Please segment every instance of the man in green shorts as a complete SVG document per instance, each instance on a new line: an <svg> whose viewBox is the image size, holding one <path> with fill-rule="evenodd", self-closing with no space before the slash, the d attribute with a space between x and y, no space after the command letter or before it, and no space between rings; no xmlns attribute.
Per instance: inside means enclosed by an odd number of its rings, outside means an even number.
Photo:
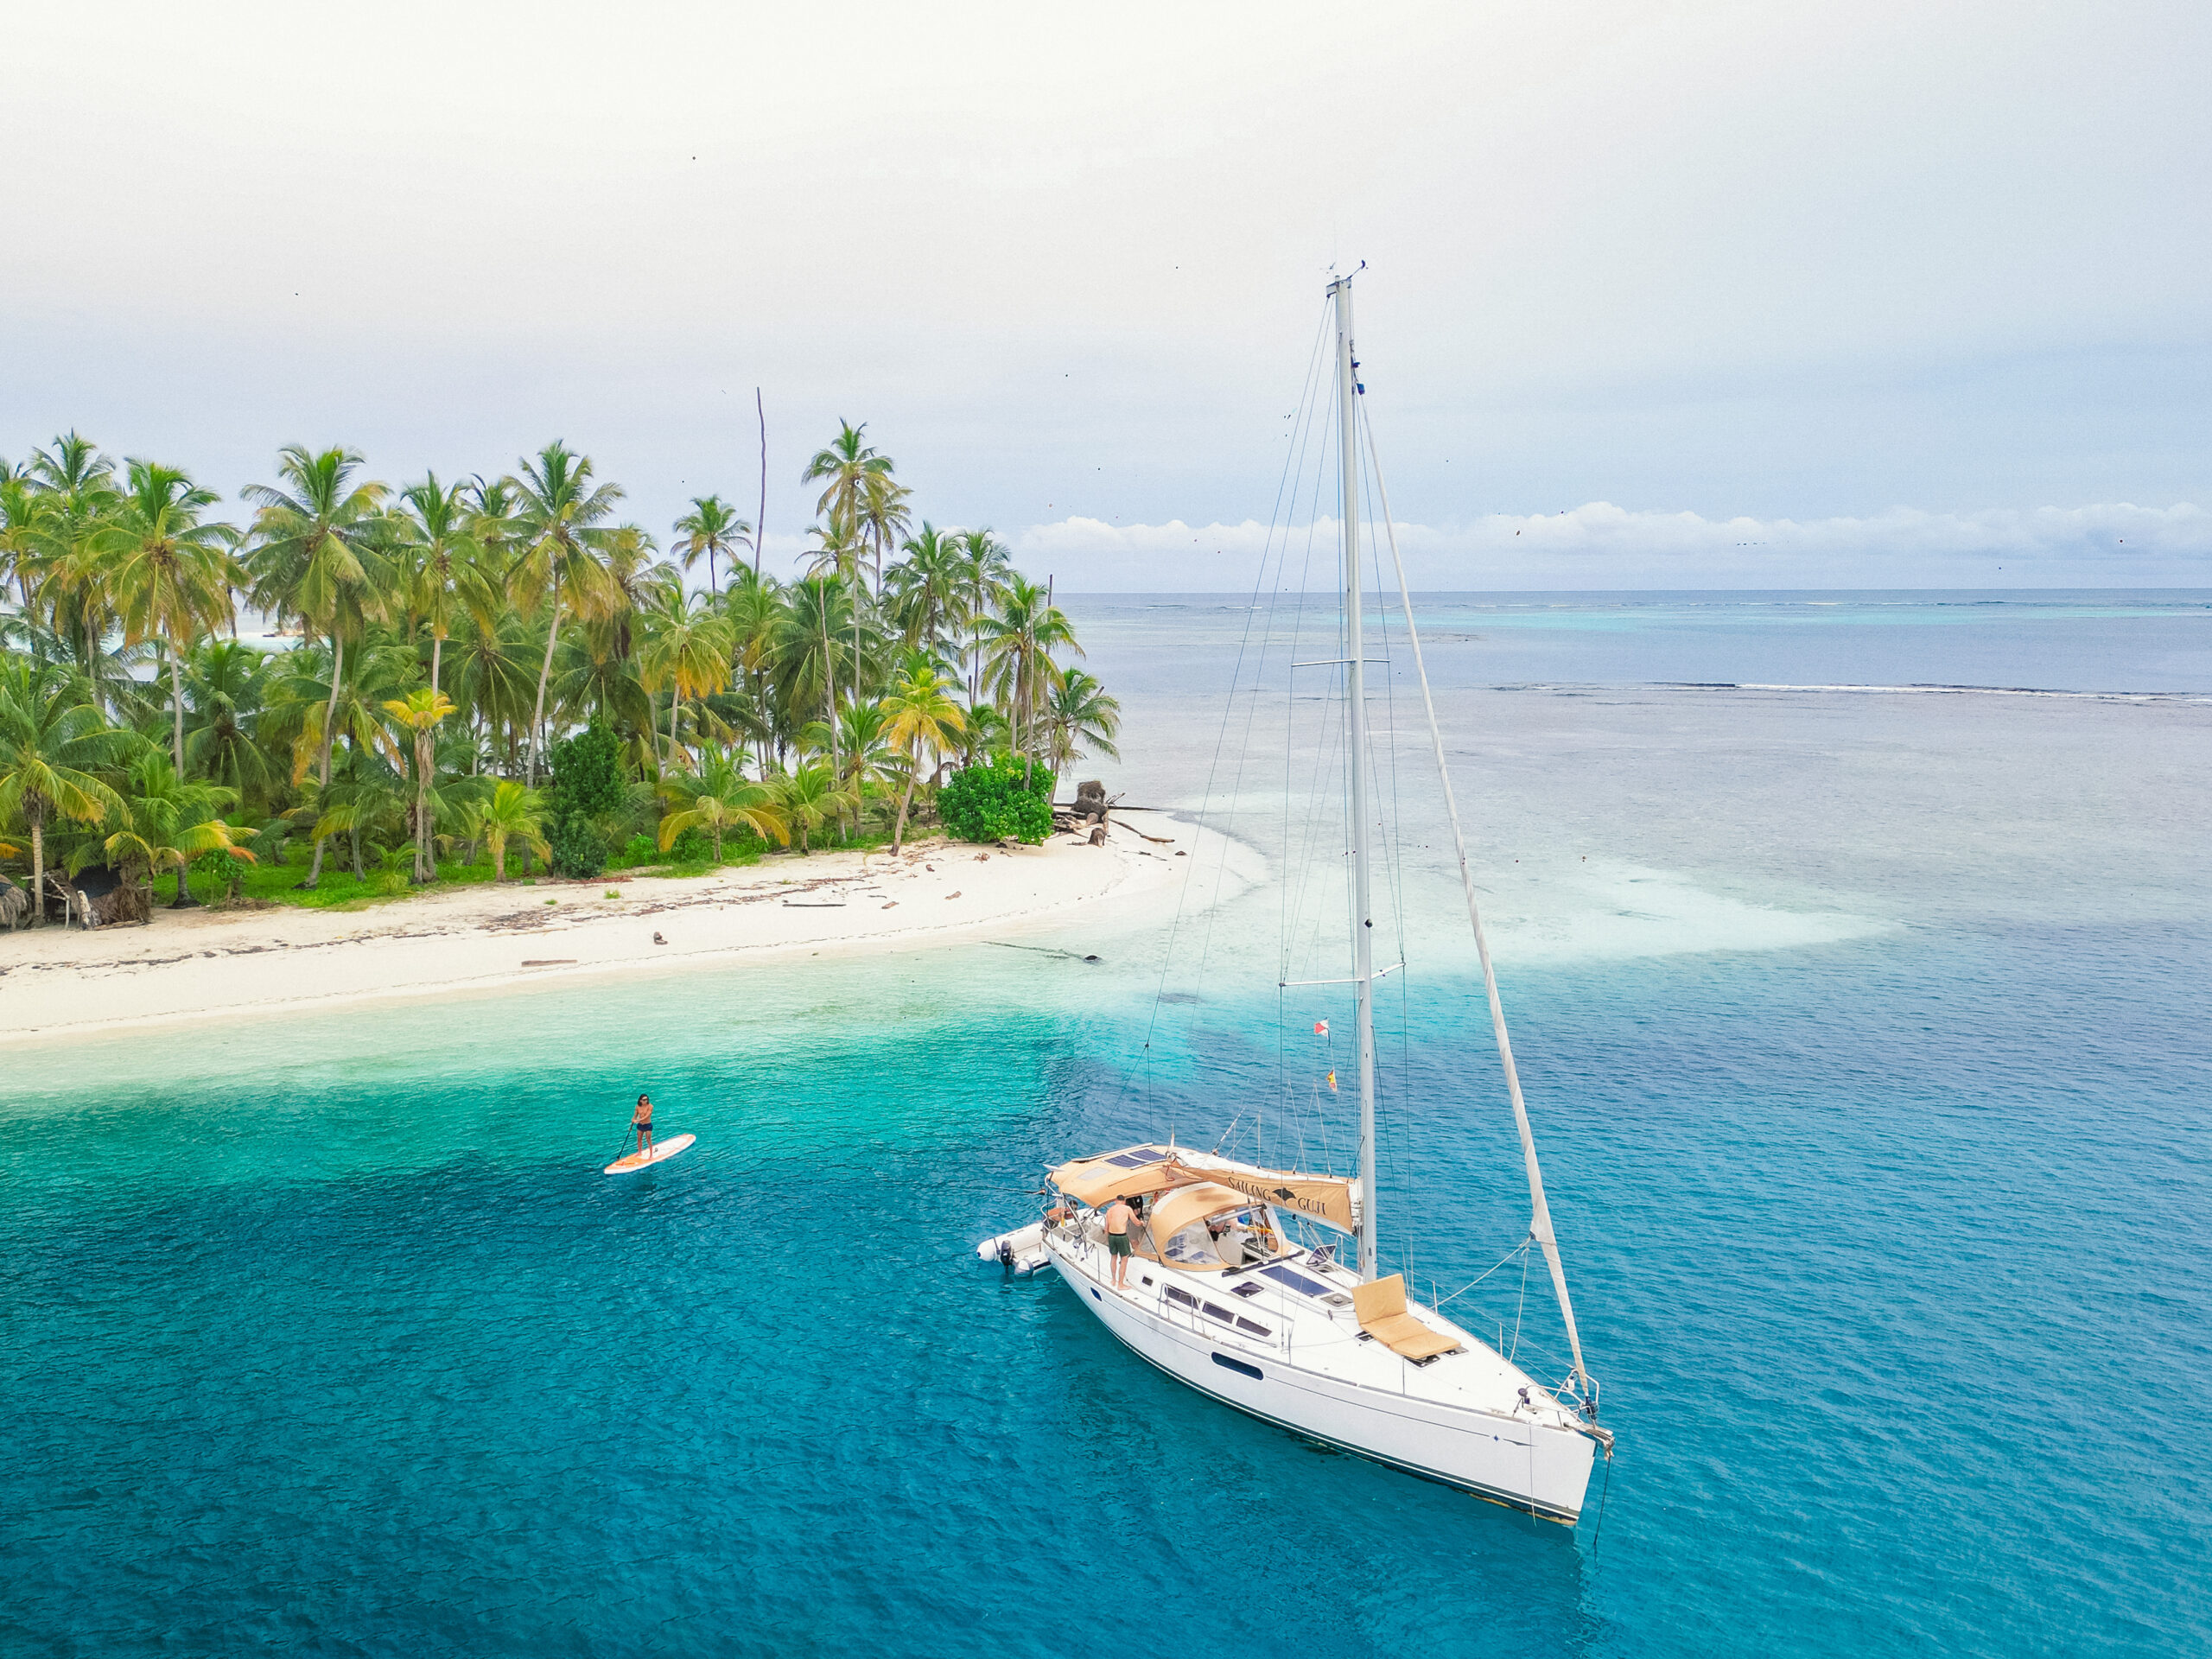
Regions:
<svg viewBox="0 0 2212 1659"><path fill-rule="evenodd" d="M1107 1243L1112 1262L1112 1287L1117 1289L1124 1288L1132 1250L1131 1228L1135 1214L1126 1199L1117 1195L1105 1211L1104 1220Z"/></svg>

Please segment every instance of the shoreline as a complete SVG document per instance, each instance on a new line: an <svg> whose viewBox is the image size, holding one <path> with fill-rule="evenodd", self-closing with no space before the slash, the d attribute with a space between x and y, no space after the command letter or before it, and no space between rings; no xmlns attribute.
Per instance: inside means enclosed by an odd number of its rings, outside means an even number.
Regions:
<svg viewBox="0 0 2212 1659"><path fill-rule="evenodd" d="M1094 908L1172 914L1191 870L1221 868L1201 852L1248 859L1249 849L1160 812L1118 812L1104 848L1058 834L1039 847L984 848L934 839L904 849L832 853L690 879L628 877L471 888L408 899L364 913L289 907L246 911L156 911L150 925L0 933L0 1046L57 1041L191 1021L259 1019L433 995L505 993L518 987L830 953L846 957L916 944L956 944L987 929L1027 931Z"/></svg>

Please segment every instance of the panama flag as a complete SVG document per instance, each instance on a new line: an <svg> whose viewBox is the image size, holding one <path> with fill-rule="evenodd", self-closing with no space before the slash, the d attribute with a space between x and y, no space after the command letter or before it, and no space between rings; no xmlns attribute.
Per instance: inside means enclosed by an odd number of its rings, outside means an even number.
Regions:
<svg viewBox="0 0 2212 1659"><path fill-rule="evenodd" d="M1329 1029L1326 1020L1317 1020L1314 1025L1314 1034L1326 1036Z"/></svg>

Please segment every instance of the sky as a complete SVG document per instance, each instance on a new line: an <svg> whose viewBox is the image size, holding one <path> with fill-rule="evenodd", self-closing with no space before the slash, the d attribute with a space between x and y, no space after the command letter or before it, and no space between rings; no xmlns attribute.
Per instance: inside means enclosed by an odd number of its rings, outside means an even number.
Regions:
<svg viewBox="0 0 2212 1659"><path fill-rule="evenodd" d="M863 423L932 522L992 527L1065 590L1234 590L1249 585L1332 270L1356 268L1366 399L1415 586L1433 588L2212 585L2212 7L2162 0L1495 4L874 5L85 5L17 10L0 52L0 138L10 188L0 277L0 458L75 426L113 451L178 463L226 493L270 474L278 445L347 443L390 481L499 470L556 436L588 453L655 532L710 489L757 514L766 410L767 559L789 568L813 506L799 472L842 418Z"/></svg>

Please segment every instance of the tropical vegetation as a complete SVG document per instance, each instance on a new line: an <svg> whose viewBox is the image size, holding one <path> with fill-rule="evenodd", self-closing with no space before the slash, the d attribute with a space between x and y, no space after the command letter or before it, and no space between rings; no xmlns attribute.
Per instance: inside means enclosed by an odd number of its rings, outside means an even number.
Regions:
<svg viewBox="0 0 2212 1659"><path fill-rule="evenodd" d="M327 903L423 886L644 865L694 870L781 849L904 842L912 824L937 820L971 839L1043 838L1054 777L1087 753L1115 754L1119 705L1077 663L1084 647L1048 585L1026 579L992 531L917 520L909 488L861 426L845 423L803 470L820 487L806 570L788 582L763 569L753 527L718 494L694 498L663 543L622 514L626 494L584 454L555 441L504 472L387 483L353 449L287 446L232 517L180 467L110 455L73 430L0 469L0 880L59 898L54 878L99 866L148 903L156 878L175 877L174 901Z"/></svg>

